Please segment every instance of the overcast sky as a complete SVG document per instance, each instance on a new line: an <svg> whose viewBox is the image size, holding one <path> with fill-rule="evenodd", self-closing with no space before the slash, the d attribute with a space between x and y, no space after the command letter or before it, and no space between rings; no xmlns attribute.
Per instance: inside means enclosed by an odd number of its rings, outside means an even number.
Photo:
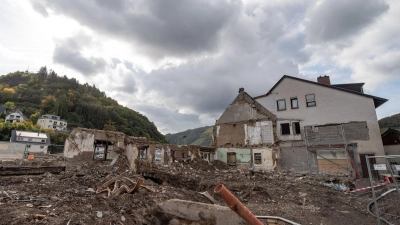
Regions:
<svg viewBox="0 0 400 225"><path fill-rule="evenodd" d="M364 89L366 93L389 99L389 101L377 109L379 119L400 112L400 1L358 0L306 1L258 0L131 0L2 0L0 4L0 76L18 70L38 71L41 66L53 69L60 75L77 78L81 83L93 84L120 103L145 115L165 134L213 124L236 96L240 87L244 87L246 92L253 96L263 95L285 74L315 81L318 75L330 75L332 83L365 82Z"/></svg>

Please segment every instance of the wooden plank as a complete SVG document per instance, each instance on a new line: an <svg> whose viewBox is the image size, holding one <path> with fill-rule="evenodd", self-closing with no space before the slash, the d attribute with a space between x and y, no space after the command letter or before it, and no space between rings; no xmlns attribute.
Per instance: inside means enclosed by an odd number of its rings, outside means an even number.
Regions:
<svg viewBox="0 0 400 225"><path fill-rule="evenodd" d="M348 173L348 165L347 160L342 160L344 159L338 160L331 160L332 162L325 160L319 159L318 162L319 171L322 172L335 172ZM342 166L339 166L340 164ZM338 163L339 165L337 165Z"/></svg>

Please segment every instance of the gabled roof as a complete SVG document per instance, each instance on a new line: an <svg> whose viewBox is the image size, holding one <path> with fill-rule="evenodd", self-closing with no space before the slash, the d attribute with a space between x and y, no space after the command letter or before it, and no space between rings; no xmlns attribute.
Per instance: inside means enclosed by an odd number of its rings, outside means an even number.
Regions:
<svg viewBox="0 0 400 225"><path fill-rule="evenodd" d="M396 133L400 135L400 130L398 129L393 128L389 128L388 130L384 132L381 136L382 138L386 136L391 133Z"/></svg>
<svg viewBox="0 0 400 225"><path fill-rule="evenodd" d="M323 84L316 82L286 75L284 75L266 94L255 97L253 98L255 99L267 96L286 78L291 79L297 80L299 81L317 85L342 91L354 94L360 95L365 97L372 98L374 102L375 108L377 108L381 105L385 103L389 99L386 99L366 94L356 91L344 88L342 83L340 86L330 85ZM363 84L361 83L355 83L358 84Z"/></svg>
<svg viewBox="0 0 400 225"><path fill-rule="evenodd" d="M243 98L242 100L246 101L248 104L253 105L254 105L254 107L259 113L267 116L270 118L276 118L276 116L262 105L255 100L255 98L251 97L248 93L243 90ZM239 94L231 104L233 104L241 100L240 97L240 92Z"/></svg>

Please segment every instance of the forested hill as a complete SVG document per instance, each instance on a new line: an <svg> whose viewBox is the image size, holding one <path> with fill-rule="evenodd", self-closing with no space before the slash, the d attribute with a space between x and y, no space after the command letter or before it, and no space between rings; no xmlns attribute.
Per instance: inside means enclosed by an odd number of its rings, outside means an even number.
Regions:
<svg viewBox="0 0 400 225"><path fill-rule="evenodd" d="M381 131L381 133L385 132L388 128L395 128L400 129L400 113L387 117L383 118L378 121Z"/></svg>
<svg viewBox="0 0 400 225"><path fill-rule="evenodd" d="M56 72L51 70L49 72L46 67L42 67L37 73L25 72L19 71L0 76L0 103L13 102L17 108L21 111L35 123L39 115L48 114L58 115L68 122L68 128L81 127L95 129L100 129L122 132L131 136L139 136L146 137L155 141L166 142L165 138L157 129L154 123L150 122L147 117L135 111L123 106L119 105L118 102L106 96L106 94L95 87L88 84L81 84L74 78L69 79L65 76L58 76Z"/></svg>
<svg viewBox="0 0 400 225"><path fill-rule="evenodd" d="M194 129L190 129L185 131L174 134L166 134L165 137L170 143L174 144L183 145L181 144L191 145L206 146L210 146L212 141L212 134L213 128L212 126L208 126L206 127L202 127Z"/></svg>

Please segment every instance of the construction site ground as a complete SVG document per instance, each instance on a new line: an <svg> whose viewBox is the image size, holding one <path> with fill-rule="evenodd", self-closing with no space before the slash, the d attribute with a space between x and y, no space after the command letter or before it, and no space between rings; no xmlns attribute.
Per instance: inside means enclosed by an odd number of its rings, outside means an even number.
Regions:
<svg viewBox="0 0 400 225"><path fill-rule="evenodd" d="M217 201L219 205L226 205L213 191L218 184L224 184L254 215L271 216L278 216L302 224L332 225L343 224L376 224L376 219L367 212L366 208L372 197L370 192L358 196L335 190L322 184L329 182L342 182L348 185L352 184L353 178L323 174L301 174L272 172L254 173L210 165L206 162L188 162L176 163L168 168L159 169L156 167L142 168L140 174L129 171L126 158L121 157L114 166L110 166L110 161L75 161L71 160L67 162L67 170L58 174L47 173L39 175L0 176L0 224L8 225L17 224L164 224L172 224L173 216L165 214L158 209L157 204L170 199L179 199L212 204L210 200L198 192L208 191ZM135 180L142 175L145 179L142 185L151 189L140 188L138 192L107 196L107 192L96 194L95 190L106 181L126 171L126 176Z"/></svg>

